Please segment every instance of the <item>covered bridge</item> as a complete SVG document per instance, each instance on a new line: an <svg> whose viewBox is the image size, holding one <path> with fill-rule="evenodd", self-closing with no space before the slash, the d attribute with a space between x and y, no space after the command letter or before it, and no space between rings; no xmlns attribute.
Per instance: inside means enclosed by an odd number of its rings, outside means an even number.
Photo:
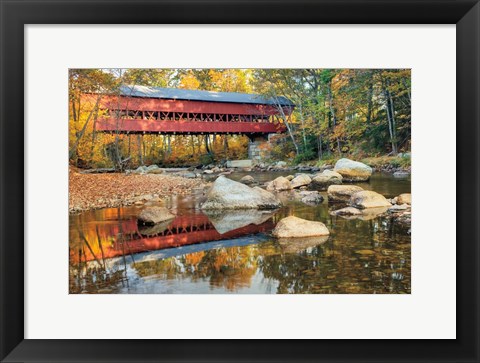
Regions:
<svg viewBox="0 0 480 363"><path fill-rule="evenodd" d="M121 86L119 94L112 95L103 95L99 100L99 109L104 111L103 116L98 119L96 127L98 131L107 132L130 133L183 134L244 134L252 138L269 134L285 132L285 126L281 119L290 116L295 106L292 102L284 97L268 98L259 95L229 92L219 92L137 86ZM88 95L93 98L97 95Z"/></svg>

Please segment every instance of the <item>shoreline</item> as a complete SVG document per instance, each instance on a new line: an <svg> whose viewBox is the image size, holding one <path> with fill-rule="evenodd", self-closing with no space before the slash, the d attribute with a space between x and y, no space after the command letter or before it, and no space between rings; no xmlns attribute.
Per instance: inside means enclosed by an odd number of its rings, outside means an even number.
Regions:
<svg viewBox="0 0 480 363"><path fill-rule="evenodd" d="M207 184L201 179L189 179L178 176L160 174L128 175L124 173L90 174L83 174L71 168L69 172L69 215L83 212L105 208L112 208L132 205L137 202L158 201L169 197L176 194L183 195L192 193L193 189L202 188Z"/></svg>
<svg viewBox="0 0 480 363"><path fill-rule="evenodd" d="M185 195L193 193L194 189L201 189L206 187L209 183L208 177L223 174L227 175L236 171L241 171L249 173L276 172L305 173L320 172L326 169L333 169L331 165L319 166L299 165L295 166L274 164L262 167L256 166L249 168L223 168L213 165L199 169L189 170L192 168L178 168L178 170L195 177L189 177L176 174L170 174L163 172L159 174L139 173L132 171L125 173L86 173L82 170L70 166L69 173L69 214L74 214L106 208L112 208L143 204L147 202L159 202L174 195ZM392 174L398 171L404 171L410 173L410 168L377 167L373 167L374 172L387 173ZM200 176L206 175L207 180Z"/></svg>

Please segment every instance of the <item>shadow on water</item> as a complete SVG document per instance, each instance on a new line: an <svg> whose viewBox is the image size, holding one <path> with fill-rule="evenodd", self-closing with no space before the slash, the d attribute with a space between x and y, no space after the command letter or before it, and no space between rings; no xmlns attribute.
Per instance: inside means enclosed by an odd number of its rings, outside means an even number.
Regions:
<svg viewBox="0 0 480 363"><path fill-rule="evenodd" d="M306 205L289 193L280 194L284 207L275 211L236 211L204 214L199 208L204 199L202 192L183 197L177 196L168 201L168 207L175 211L176 217L172 220L150 227L138 227L136 217L141 208L129 207L93 211L70 216L69 267L69 293L321 293L330 294L359 293L410 293L410 236L405 228L394 223L390 218L373 215L368 218L349 219L330 215L330 210L341 208L326 201L317 206ZM270 233L280 218L291 215L311 220L323 221L332 233L329 237L284 240L271 238ZM387 175L375 175L369 183L358 184L364 188L375 190L389 197L410 191L410 179L397 180ZM271 180L279 175L272 173L263 173L265 180ZM231 178L238 179L243 175L239 173Z"/></svg>

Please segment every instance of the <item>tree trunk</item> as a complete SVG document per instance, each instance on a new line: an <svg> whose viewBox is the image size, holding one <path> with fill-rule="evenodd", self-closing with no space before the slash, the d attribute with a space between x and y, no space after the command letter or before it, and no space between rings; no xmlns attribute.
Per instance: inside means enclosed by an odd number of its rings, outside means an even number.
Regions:
<svg viewBox="0 0 480 363"><path fill-rule="evenodd" d="M317 138L318 150L318 158L320 161L323 157L322 144L322 137L320 134Z"/></svg>
<svg viewBox="0 0 480 363"><path fill-rule="evenodd" d="M329 107L331 115L332 115L333 126L334 130L337 124L337 120L334 106L333 101L333 96L331 88L331 81L329 82L327 86L327 90L329 99ZM337 136L336 140L338 153L341 154L341 146L339 138Z"/></svg>
<svg viewBox="0 0 480 363"><path fill-rule="evenodd" d="M139 133L137 136L138 155L140 165L144 165L144 163L142 151L142 143L141 136Z"/></svg>
<svg viewBox="0 0 480 363"><path fill-rule="evenodd" d="M390 138L392 149L392 153L396 155L397 154L396 145L394 138L394 134L393 123L391 112L392 110L390 106L390 98L389 93L386 87L384 86L383 92L384 90L385 105L386 109L388 126Z"/></svg>
<svg viewBox="0 0 480 363"><path fill-rule="evenodd" d="M205 142L205 146L207 154L212 155L212 154L209 144L209 136L207 135L206 134L204 138Z"/></svg>
<svg viewBox="0 0 480 363"><path fill-rule="evenodd" d="M307 142L305 128L305 123L303 111L302 104L303 103L299 102L299 112L302 128L303 147L303 152L304 154L307 150Z"/></svg>
<svg viewBox="0 0 480 363"><path fill-rule="evenodd" d="M223 145L224 149L224 157L227 161L228 159L228 153L229 149L228 140L228 135L224 135Z"/></svg>

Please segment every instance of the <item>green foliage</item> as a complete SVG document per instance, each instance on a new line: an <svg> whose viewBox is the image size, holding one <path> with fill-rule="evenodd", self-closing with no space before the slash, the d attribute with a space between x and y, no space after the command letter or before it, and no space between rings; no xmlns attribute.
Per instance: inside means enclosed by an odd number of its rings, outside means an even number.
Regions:
<svg viewBox="0 0 480 363"><path fill-rule="evenodd" d="M204 165L208 165L214 163L215 161L214 156L211 154L204 154L200 156L199 160L200 164Z"/></svg>
<svg viewBox="0 0 480 363"><path fill-rule="evenodd" d="M293 160L294 164L298 164L307 161L309 161L315 158L316 156L316 152L315 154L314 150L306 150L306 151L295 156Z"/></svg>

